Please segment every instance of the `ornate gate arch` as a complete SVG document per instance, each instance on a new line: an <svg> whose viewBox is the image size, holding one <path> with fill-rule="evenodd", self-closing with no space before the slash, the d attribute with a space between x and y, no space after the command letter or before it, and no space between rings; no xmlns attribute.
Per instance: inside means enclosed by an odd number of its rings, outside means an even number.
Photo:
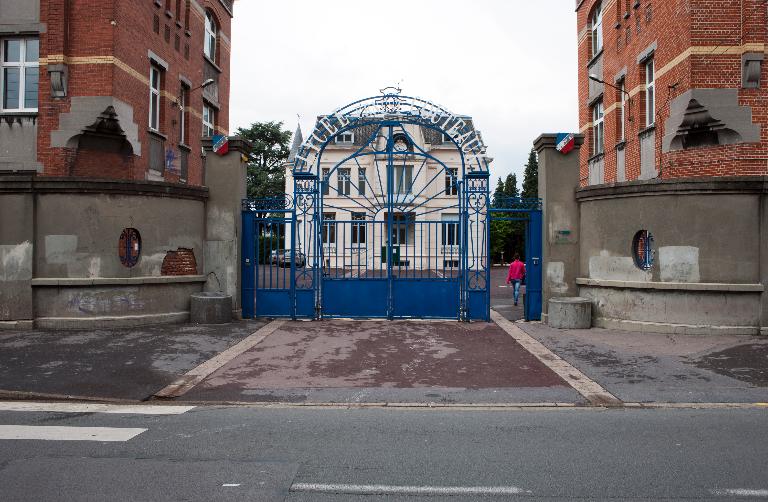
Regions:
<svg viewBox="0 0 768 502"><path fill-rule="evenodd" d="M344 317L489 319L489 225L488 160L482 138L469 117L457 115L427 100L401 95L399 89L387 88L378 96L359 100L319 118L307 140L292 154L293 163L285 186L294 193L278 199L244 201L243 316Z"/></svg>

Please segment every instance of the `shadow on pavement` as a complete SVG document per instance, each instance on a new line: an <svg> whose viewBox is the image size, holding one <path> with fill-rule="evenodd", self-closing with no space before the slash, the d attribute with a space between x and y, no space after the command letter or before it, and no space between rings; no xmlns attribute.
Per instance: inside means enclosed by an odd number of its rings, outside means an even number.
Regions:
<svg viewBox="0 0 768 502"><path fill-rule="evenodd" d="M138 400L144 399L174 380L180 375L243 339L265 324L266 320L239 321L224 325L209 325L171 324L124 329L83 331L28 331L0 332L0 390L37 393Z"/></svg>

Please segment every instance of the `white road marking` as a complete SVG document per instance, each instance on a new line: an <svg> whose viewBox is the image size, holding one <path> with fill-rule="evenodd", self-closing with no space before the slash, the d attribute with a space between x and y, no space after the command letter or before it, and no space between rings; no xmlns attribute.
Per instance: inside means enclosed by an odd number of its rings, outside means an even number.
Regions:
<svg viewBox="0 0 768 502"><path fill-rule="evenodd" d="M491 309L491 318L496 324L511 336L525 349L564 380L580 394L593 404L600 405L621 405L621 401L597 383L589 378L577 369L551 351L537 340L533 338L493 309Z"/></svg>
<svg viewBox="0 0 768 502"><path fill-rule="evenodd" d="M238 483L226 483L221 485L223 486L221 487L238 487L242 485Z"/></svg>
<svg viewBox="0 0 768 502"><path fill-rule="evenodd" d="M154 415L178 415L186 412L196 407L193 406L144 405L123 405L92 403L52 403L30 402L0 402L0 411L39 412L84 413L129 414Z"/></svg>
<svg viewBox="0 0 768 502"><path fill-rule="evenodd" d="M173 398L181 396L193 388L213 373L240 355L258 344L284 324L286 320L275 320L261 327L261 328L240 342L210 359L204 362L161 390L154 394L155 397L168 398Z"/></svg>
<svg viewBox="0 0 768 502"><path fill-rule="evenodd" d="M141 428L82 427L56 426L32 426L10 425L0 425L0 440L43 440L66 441L90 441L113 442L125 442L148 430Z"/></svg>
<svg viewBox="0 0 768 502"><path fill-rule="evenodd" d="M714 489L709 492L716 496L720 496L755 497L768 497L768 489Z"/></svg>
<svg viewBox="0 0 768 502"><path fill-rule="evenodd" d="M471 486L467 487L461 486L407 486L374 484L370 485L343 484L299 483L295 483L290 488L291 492L333 493L340 494L362 494L385 495L500 495L510 495L528 493L532 492L513 486Z"/></svg>

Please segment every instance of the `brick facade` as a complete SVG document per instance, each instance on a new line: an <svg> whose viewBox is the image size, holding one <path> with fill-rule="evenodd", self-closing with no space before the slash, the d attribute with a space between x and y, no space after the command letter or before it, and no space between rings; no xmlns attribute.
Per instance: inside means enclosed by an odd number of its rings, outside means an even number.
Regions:
<svg viewBox="0 0 768 502"><path fill-rule="evenodd" d="M761 0L577 0L580 130L587 138L580 154L581 186L636 179L768 175L768 71L763 60L767 41L768 6ZM646 63L652 59L655 71L655 120L646 120ZM604 154L600 156L594 145L593 108L601 99L604 107ZM592 15L598 7L602 9L603 52L595 54L592 45ZM590 73L609 84L620 86L622 78L629 98L625 111L625 141L621 142L621 91L589 80ZM748 83L744 75L748 59L756 60L749 68L758 70Z"/></svg>
<svg viewBox="0 0 768 502"><path fill-rule="evenodd" d="M150 179L199 185L203 183L201 149L203 99L216 109L215 126L218 133L227 134L230 54L231 0L40 0L40 21L48 29L40 34L40 71L37 143L37 156L45 176L79 176L141 180ZM159 135L149 130L150 68L153 63L161 70ZM217 49L215 65L204 56L205 12L210 12L218 25ZM177 102L183 82L189 90L186 110L185 146L180 142L181 110ZM66 97L53 97L51 80L62 67L66 73ZM216 84L203 88L197 88L208 78L214 78ZM187 157L186 177L182 171L182 155ZM153 153L157 169L149 171ZM106 106L113 106L111 116Z"/></svg>

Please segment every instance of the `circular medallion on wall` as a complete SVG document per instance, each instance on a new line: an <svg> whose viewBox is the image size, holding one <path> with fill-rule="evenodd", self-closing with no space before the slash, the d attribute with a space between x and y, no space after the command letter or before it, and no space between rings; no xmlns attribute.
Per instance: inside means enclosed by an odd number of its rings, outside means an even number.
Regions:
<svg viewBox="0 0 768 502"><path fill-rule="evenodd" d="M124 266L130 268L136 265L139 260L141 249L141 238L138 230L131 228L125 228L122 232L119 239L119 248L118 250L120 261Z"/></svg>
<svg viewBox="0 0 768 502"><path fill-rule="evenodd" d="M653 264L654 256L653 242L654 242L653 236L648 230L640 230L634 236L632 244L632 252L635 265L642 270L650 270Z"/></svg>

